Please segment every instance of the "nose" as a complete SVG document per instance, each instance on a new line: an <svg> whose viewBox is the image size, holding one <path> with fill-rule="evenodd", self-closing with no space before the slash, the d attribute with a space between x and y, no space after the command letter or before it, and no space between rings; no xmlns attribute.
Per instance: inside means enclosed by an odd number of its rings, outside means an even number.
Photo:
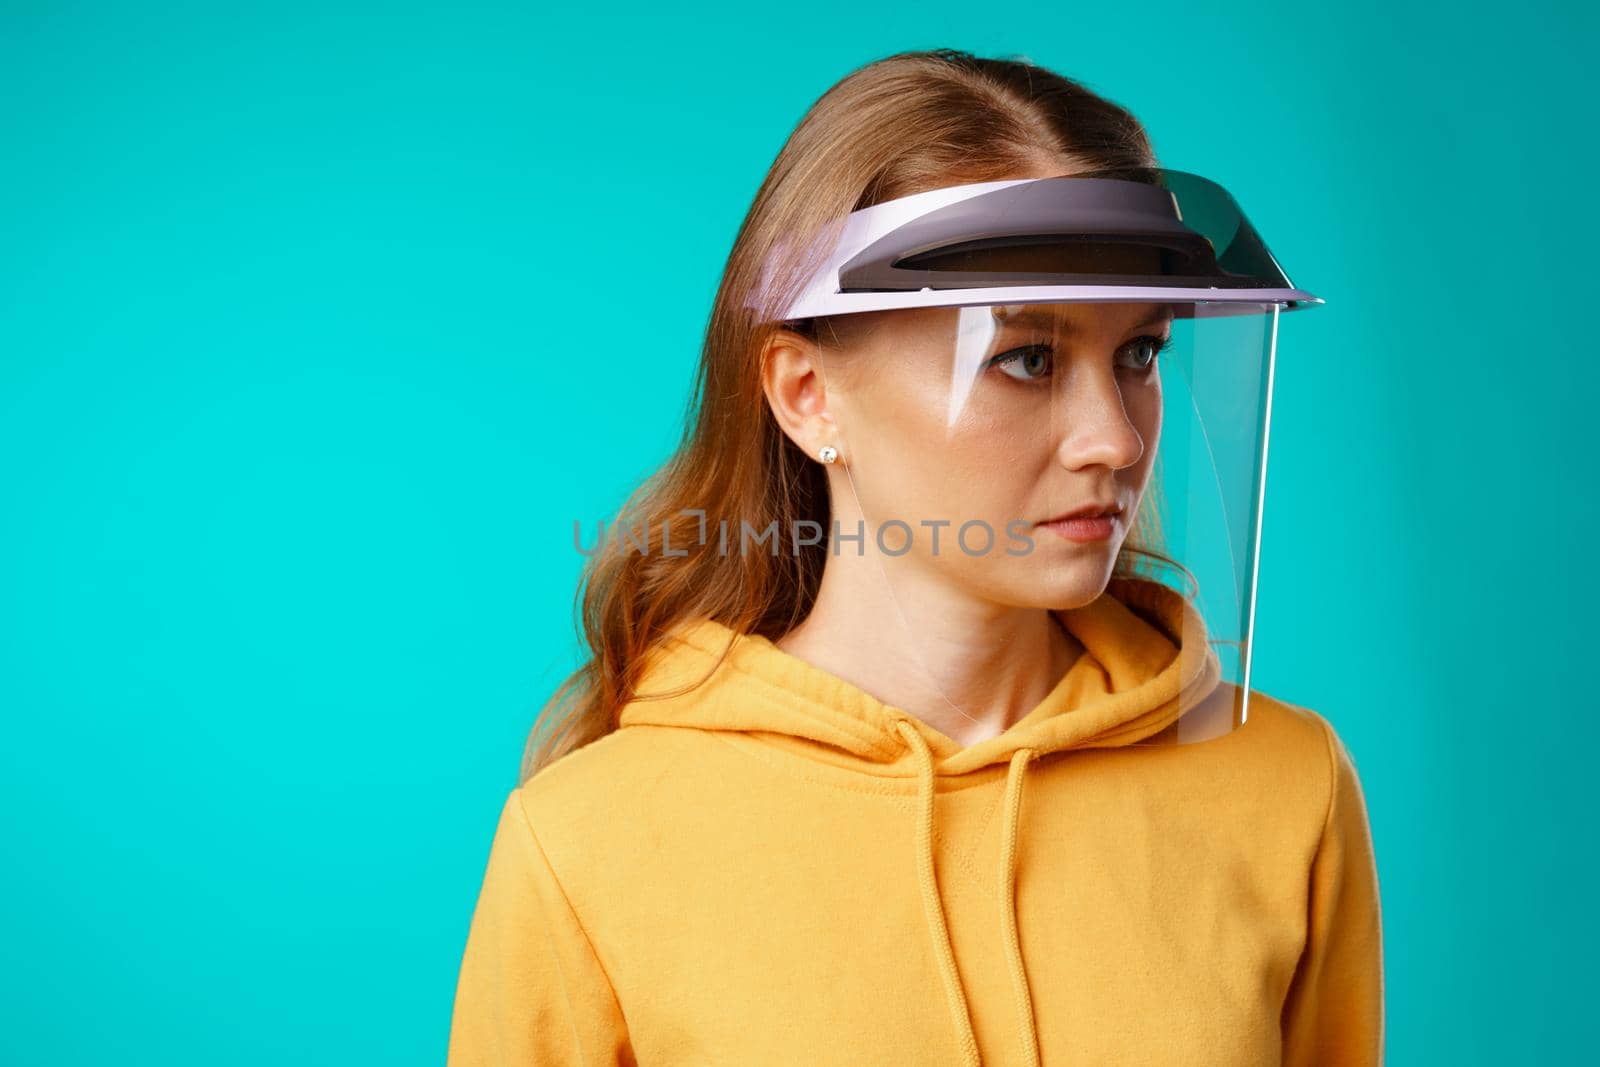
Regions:
<svg viewBox="0 0 1600 1067"><path fill-rule="evenodd" d="M1145 441L1138 427L1130 417L1114 368L1086 368L1081 366L1066 377L1065 385L1052 396L1052 420L1059 439L1058 461L1071 470L1099 464L1115 470L1135 465L1144 455Z"/></svg>

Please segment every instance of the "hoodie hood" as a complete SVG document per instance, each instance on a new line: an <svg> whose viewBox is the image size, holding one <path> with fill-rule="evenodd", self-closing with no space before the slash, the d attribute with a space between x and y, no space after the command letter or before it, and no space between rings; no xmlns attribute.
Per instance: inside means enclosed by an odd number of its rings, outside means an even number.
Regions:
<svg viewBox="0 0 1600 1067"><path fill-rule="evenodd" d="M907 748L895 724L909 719L927 743L938 775L956 775L1003 762L1024 748L1041 755L1073 748L1122 746L1156 735L1209 693L1219 679L1219 664L1207 641L1204 620L1187 600L1163 584L1139 578L1115 578L1094 602L1053 613L1086 650L1039 704L1001 734L964 748L951 738L846 681L788 653L763 636L739 632L705 617L681 625L653 651L639 685L640 695L622 709L618 725L674 726L717 731L778 733L872 763L892 763L902 758Z"/></svg>
<svg viewBox="0 0 1600 1067"><path fill-rule="evenodd" d="M1007 764L999 883L1006 908L1003 931L1027 1063L1039 1063L1032 997L1016 930L1015 882L1023 777L1035 757L1065 750L1129 745L1153 737L1206 697L1220 682L1220 665L1200 615L1183 596L1156 581L1118 577L1090 604L1053 613L1085 650L1040 703L1001 734L966 747L916 717L787 652L761 635L741 633L705 617L680 625L652 651L638 686L641 695L622 708L618 726L647 725L775 735L822 761L879 770L913 755L918 783L917 852L917 880L952 1019L968 1065L980 1064L969 1006L954 959L934 864L933 831L937 777L966 774L994 764Z"/></svg>

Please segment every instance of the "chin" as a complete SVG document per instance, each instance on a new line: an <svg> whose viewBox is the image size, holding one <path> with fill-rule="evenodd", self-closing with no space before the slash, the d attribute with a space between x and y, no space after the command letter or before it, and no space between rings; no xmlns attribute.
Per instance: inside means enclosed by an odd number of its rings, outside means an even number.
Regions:
<svg viewBox="0 0 1600 1067"><path fill-rule="evenodd" d="M1033 597L1033 606L1053 611L1068 610L1082 607L1094 601L1104 593L1107 587L1107 581L1097 581L1069 583L1065 582L1051 583L1041 588Z"/></svg>
<svg viewBox="0 0 1600 1067"><path fill-rule="evenodd" d="M1048 564L1018 561L1003 575L992 575L980 593L988 599L1013 606L1053 610L1068 610L1089 604L1103 594L1108 585L1116 559L1115 554L1108 552L1102 558L1088 558L1071 562L1052 561Z"/></svg>

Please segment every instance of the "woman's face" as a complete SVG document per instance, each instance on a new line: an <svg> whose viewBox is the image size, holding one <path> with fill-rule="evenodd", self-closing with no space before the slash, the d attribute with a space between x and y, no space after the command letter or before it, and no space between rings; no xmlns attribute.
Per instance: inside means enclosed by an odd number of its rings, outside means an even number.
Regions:
<svg viewBox="0 0 1600 1067"><path fill-rule="evenodd" d="M1172 316L1165 304L1099 303L901 310L852 317L838 346L826 345L821 355L830 411L838 427L843 470L834 482L836 511L846 535L856 533L852 511L865 520L868 553L882 547L902 565L928 568L986 599L1011 605L1059 608L1086 604L1103 591L1147 485L1160 437L1162 394L1157 354L1170 337ZM1118 508L1108 526L1051 527L1050 520L1088 505Z"/></svg>

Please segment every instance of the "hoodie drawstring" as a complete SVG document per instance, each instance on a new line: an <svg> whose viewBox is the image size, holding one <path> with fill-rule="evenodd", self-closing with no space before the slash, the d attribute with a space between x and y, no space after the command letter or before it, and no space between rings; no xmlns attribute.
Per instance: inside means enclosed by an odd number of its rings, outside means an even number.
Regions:
<svg viewBox="0 0 1600 1067"><path fill-rule="evenodd" d="M1041 1063L1036 1034L1033 1001L1022 958L1017 926L1015 880L1016 870L1016 848L1023 777L1029 762L1036 755L1033 749L1023 748L1014 753L1009 764L1005 797L1006 809L1002 832L1001 895L1005 903L1006 931L1011 975L1021 1021L1026 1062L1038 1067Z"/></svg>
<svg viewBox="0 0 1600 1067"><path fill-rule="evenodd" d="M931 751L926 741L909 721L897 718L894 725L910 745L918 761L919 787L919 877L925 914L932 934L949 1005L966 1065L981 1067L981 1059L973 1028L969 1004L957 970L934 867L933 830L935 790L935 778ZM1008 768L1002 833L1001 892L1005 918L1005 937L1010 972L1021 1022L1026 1062L1036 1066L1040 1063L1031 992L1022 959L1017 928L1015 883L1016 845L1023 776L1036 751L1024 747L1013 754Z"/></svg>

